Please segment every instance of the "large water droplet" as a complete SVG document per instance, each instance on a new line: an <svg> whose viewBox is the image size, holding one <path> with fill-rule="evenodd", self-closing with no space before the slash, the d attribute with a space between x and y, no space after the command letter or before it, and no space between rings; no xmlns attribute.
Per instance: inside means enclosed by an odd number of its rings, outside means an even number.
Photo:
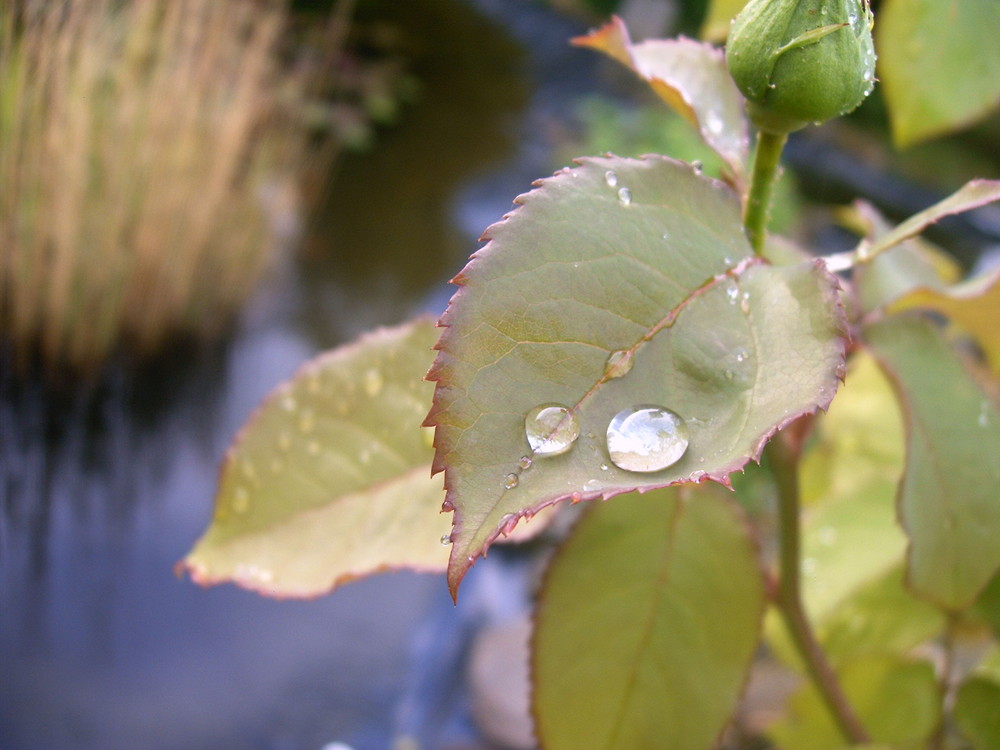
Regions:
<svg viewBox="0 0 1000 750"><path fill-rule="evenodd" d="M683 419L671 410L658 406L643 405L628 408L621 411L612 419L607 431L607 443L611 460L621 469L638 472L652 472L664 469L677 462L686 451L689 441L688 429Z"/></svg>
<svg viewBox="0 0 1000 750"><path fill-rule="evenodd" d="M532 457L525 455L520 458L518 462L518 467L522 470L527 470L532 466L533 462Z"/></svg>
<svg viewBox="0 0 1000 750"><path fill-rule="evenodd" d="M441 535L440 541L441 545L446 546L451 545L453 541L451 534Z"/></svg>
<svg viewBox="0 0 1000 750"><path fill-rule="evenodd" d="M605 178L606 184L610 187L616 187L618 184L618 178L616 173L611 170L605 171Z"/></svg>
<svg viewBox="0 0 1000 750"><path fill-rule="evenodd" d="M503 484L506 489L512 489L517 487L519 483L519 479L516 473L508 473L504 478Z"/></svg>
<svg viewBox="0 0 1000 750"><path fill-rule="evenodd" d="M525 421L525 429L528 442L534 454L540 456L554 456L567 452L572 446L579 436L580 428L576 417L569 408L558 404L543 404L532 409L527 415Z"/></svg>
<svg viewBox="0 0 1000 750"><path fill-rule="evenodd" d="M622 205L629 205L632 201L632 195L630 190L626 186L618 189L618 196L619 200Z"/></svg>
<svg viewBox="0 0 1000 750"><path fill-rule="evenodd" d="M612 379L621 377L627 374L632 368L634 361L634 352L630 350L621 350L610 353L606 361L604 371L604 375L606 379Z"/></svg>

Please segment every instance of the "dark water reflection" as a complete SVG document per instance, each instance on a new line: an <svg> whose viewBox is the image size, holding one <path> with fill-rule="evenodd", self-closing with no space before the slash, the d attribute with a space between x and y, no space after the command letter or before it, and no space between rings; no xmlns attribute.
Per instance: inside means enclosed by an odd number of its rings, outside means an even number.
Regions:
<svg viewBox="0 0 1000 750"><path fill-rule="evenodd" d="M483 617L502 617L523 604L517 584L495 572L499 554L469 578L461 607L452 609L440 578L405 574L376 577L314 602L273 602L228 586L202 590L171 572L207 524L218 463L231 437L262 397L307 358L374 325L395 323L421 310L441 310L447 297L446 279L458 271L485 225L497 219L533 178L552 171L543 127L569 98L589 83L590 55L567 47L566 38L583 30L536 5L509 0L424 1L386 4L426 47L419 63L424 95L372 155L345 163L300 263L291 264L259 298L226 349L140 379L110 378L88 397L58 402L0 372L0 741L3 750L229 748L317 748L339 739L361 750L388 748L400 732L411 732L430 748L475 740L464 716L454 673L468 633Z"/></svg>

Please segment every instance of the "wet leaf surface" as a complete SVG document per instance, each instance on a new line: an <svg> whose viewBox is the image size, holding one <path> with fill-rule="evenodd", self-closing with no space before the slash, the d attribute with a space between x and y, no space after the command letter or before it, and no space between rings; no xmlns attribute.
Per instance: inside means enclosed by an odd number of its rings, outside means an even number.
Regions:
<svg viewBox="0 0 1000 750"><path fill-rule="evenodd" d="M579 167L561 172L518 199L519 208L486 231L489 244L475 254L456 282L461 286L444 317L438 357L429 377L438 383L429 423L437 426L435 468L446 472L447 501L457 511L449 579L453 594L467 569L501 531L512 528L518 519L562 499L589 499L680 482L711 479L722 483L749 460L757 458L769 435L796 417L830 403L843 365L842 315L836 296L836 281L818 264L772 267L752 257L740 221L738 201L729 189L664 156L632 160L614 158L586 159ZM688 446L677 462L653 471L626 470L609 451L608 427L623 410L651 405L668 409L684 420ZM561 404L575 423L578 436L567 451L534 456L525 431L525 418L536 406ZM644 450L637 430L635 452Z"/></svg>
<svg viewBox="0 0 1000 750"><path fill-rule="evenodd" d="M229 581L274 597L308 597L320 595L349 580L387 570L444 571L448 552L440 539L451 530L448 516L439 512L443 494L440 478L430 478L430 430L419 427L431 398L432 385L421 380L431 360L436 331L430 320L421 320L395 329L381 329L305 364L292 379L274 390L245 425L228 452L222 467L213 523L181 564L198 583L210 584Z"/></svg>
<svg viewBox="0 0 1000 750"><path fill-rule="evenodd" d="M1000 567L1000 504L997 500L1000 483L1000 411L975 382L934 324L917 316L898 315L866 327L864 335L895 387L907 424L907 446L906 465L898 496L899 517L910 541L908 556L908 582L915 593L949 609L962 609L971 603Z"/></svg>
<svg viewBox="0 0 1000 750"><path fill-rule="evenodd" d="M747 169L749 134L743 98L729 74L723 52L711 45L684 38L668 40L649 40L633 44L621 19L614 17L612 21L587 36L574 39L573 43L603 52L632 70L652 87L655 93L697 129L703 139L729 166L739 183L743 182Z"/></svg>
<svg viewBox="0 0 1000 750"><path fill-rule="evenodd" d="M736 705L757 641L764 598L762 577L746 524L722 488L706 485L682 487L629 496L590 508L553 561L540 594L534 641L534 707L539 740L549 750L664 748L675 750L703 750L713 743Z"/></svg>
<svg viewBox="0 0 1000 750"><path fill-rule="evenodd" d="M878 72L888 106L894 139L899 146L907 146L970 124L990 111L1000 102L1000 47L996 43L996 34L1000 24L1000 5L994 0L886 0L880 7L875 26L878 55Z"/></svg>

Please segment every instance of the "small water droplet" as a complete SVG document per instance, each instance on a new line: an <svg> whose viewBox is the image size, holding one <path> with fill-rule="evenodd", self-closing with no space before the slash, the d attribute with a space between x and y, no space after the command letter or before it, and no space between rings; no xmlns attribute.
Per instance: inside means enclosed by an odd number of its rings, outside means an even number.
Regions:
<svg viewBox="0 0 1000 750"><path fill-rule="evenodd" d="M630 350L621 350L610 353L606 361L604 371L604 377L607 379L613 379L621 377L627 374L632 368L634 361L634 352Z"/></svg>
<svg viewBox="0 0 1000 750"><path fill-rule="evenodd" d="M713 135L718 135L722 133L724 127L724 123L720 115L714 111L710 111L706 118L705 126L709 133Z"/></svg>
<svg viewBox="0 0 1000 750"><path fill-rule="evenodd" d="M750 309L749 305L750 299L750 291L744 291L741 296L740 303L741 309L744 314L749 315Z"/></svg>
<svg viewBox="0 0 1000 750"><path fill-rule="evenodd" d="M612 170L607 170L604 175L606 184L610 187L616 187L618 184L618 177L616 173Z"/></svg>
<svg viewBox="0 0 1000 750"><path fill-rule="evenodd" d="M668 232L663 232L661 236L662 239L666 241L670 240L670 236Z"/></svg>
<svg viewBox="0 0 1000 750"><path fill-rule="evenodd" d="M612 419L607 431L607 443L611 460L622 469L638 472L652 472L662 470L676 463L687 450L689 440L688 429L683 419L671 410L659 406L643 405L628 408L621 411Z"/></svg>
<svg viewBox="0 0 1000 750"><path fill-rule="evenodd" d="M691 162L691 166L694 172L699 175L703 172L703 162L700 160L695 160Z"/></svg>
<svg viewBox="0 0 1000 750"><path fill-rule="evenodd" d="M724 265L728 267L732 266L733 262L732 258L728 256L725 256L723 260Z"/></svg>
<svg viewBox="0 0 1000 750"><path fill-rule="evenodd" d="M248 491L244 487L240 486L235 489L232 506L233 511L239 514L242 514L248 511L250 504L250 499Z"/></svg>
<svg viewBox="0 0 1000 750"><path fill-rule="evenodd" d="M591 492L599 490L601 487L599 480L591 479L584 483L583 488L586 491Z"/></svg>
<svg viewBox="0 0 1000 750"><path fill-rule="evenodd" d="M580 430L577 418L569 408L558 404L551 403L537 406L528 413L525 419L525 430L528 442L534 454L540 456L555 456L567 452L578 438Z"/></svg>
<svg viewBox="0 0 1000 750"><path fill-rule="evenodd" d="M734 283L730 282L726 287L726 293L728 300L730 304L736 304L739 300L740 295L738 287Z"/></svg>
<svg viewBox="0 0 1000 750"><path fill-rule="evenodd" d="M741 363L745 361L749 356L747 350L740 348L735 351L735 357L737 362Z"/></svg>
<svg viewBox="0 0 1000 750"><path fill-rule="evenodd" d="M735 374L732 369L727 368L724 372L725 378L730 381L734 380Z"/></svg>
<svg viewBox="0 0 1000 750"><path fill-rule="evenodd" d="M630 204L632 200L632 195L630 189L623 187L618 189L618 199L621 204L626 206Z"/></svg>
<svg viewBox="0 0 1000 750"><path fill-rule="evenodd" d="M602 463L601 465L600 463L600 469L603 471L608 471L609 467L607 464Z"/></svg>
<svg viewBox="0 0 1000 750"><path fill-rule="evenodd" d="M503 484L506 489L512 489L517 487L519 483L519 479L516 473L508 473L504 478Z"/></svg>
<svg viewBox="0 0 1000 750"><path fill-rule="evenodd" d="M378 369L372 368L365 373L363 381L363 387L365 392L368 396L373 398L379 395L384 385L384 380L382 374Z"/></svg>
<svg viewBox="0 0 1000 750"><path fill-rule="evenodd" d="M520 518L519 514L509 513L501 517L499 527L500 532L506 536L513 532Z"/></svg>
<svg viewBox="0 0 1000 750"><path fill-rule="evenodd" d="M518 467L522 470L527 470L531 468L533 461L530 456L525 455L520 458L518 462Z"/></svg>
<svg viewBox="0 0 1000 750"><path fill-rule="evenodd" d="M450 534L440 536L440 543L444 546L448 546L452 544L452 538Z"/></svg>

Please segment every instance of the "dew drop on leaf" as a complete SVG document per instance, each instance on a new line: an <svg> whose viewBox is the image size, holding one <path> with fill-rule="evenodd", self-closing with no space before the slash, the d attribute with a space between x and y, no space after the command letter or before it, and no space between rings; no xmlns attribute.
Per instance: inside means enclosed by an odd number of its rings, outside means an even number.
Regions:
<svg viewBox="0 0 1000 750"><path fill-rule="evenodd" d="M520 458L518 462L518 467L522 470L527 470L532 466L533 462L532 457L525 455Z"/></svg>
<svg viewBox="0 0 1000 750"><path fill-rule="evenodd" d="M513 489L517 487L519 483L519 479L516 473L508 473L504 478L503 484L506 489Z"/></svg>
<svg viewBox="0 0 1000 750"><path fill-rule="evenodd" d="M618 178L616 173L612 170L605 171L605 178L606 184L610 187L616 187L618 183Z"/></svg>
<svg viewBox="0 0 1000 750"><path fill-rule="evenodd" d="M612 379L621 377L627 374L632 368L634 360L634 353L630 350L621 350L610 353L606 361L604 371L604 375L606 379Z"/></svg>
<svg viewBox="0 0 1000 750"><path fill-rule="evenodd" d="M534 454L540 456L553 456L563 454L570 449L579 436L580 428L576 417L569 408L558 404L542 404L532 409L527 415L525 421L525 430L528 442Z"/></svg>
<svg viewBox="0 0 1000 750"><path fill-rule="evenodd" d="M643 405L628 408L621 411L611 420L607 432L607 443L611 460L621 469L637 472L652 472L662 470L676 463L686 451L689 441L688 429L683 419L672 411L663 407Z"/></svg>
<svg viewBox="0 0 1000 750"><path fill-rule="evenodd" d="M626 206L630 204L632 200L632 195L630 191L627 187L623 187L618 189L618 197L621 204Z"/></svg>
<svg viewBox="0 0 1000 750"><path fill-rule="evenodd" d="M452 544L452 538L450 534L446 534L441 536L440 541L441 545L448 546Z"/></svg>

